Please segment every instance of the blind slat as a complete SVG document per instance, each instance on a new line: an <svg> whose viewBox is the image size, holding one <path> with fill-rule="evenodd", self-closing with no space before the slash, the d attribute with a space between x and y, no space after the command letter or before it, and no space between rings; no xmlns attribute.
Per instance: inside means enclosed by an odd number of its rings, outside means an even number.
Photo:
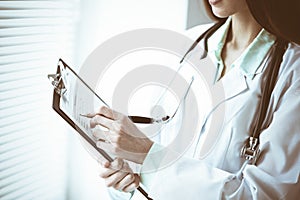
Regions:
<svg viewBox="0 0 300 200"><path fill-rule="evenodd" d="M54 34L49 34L31 35L20 36L6 37L0 37L0 46L10 46L14 45L31 44L35 43L44 42L46 37L48 42L55 42L59 44L62 42L74 39L69 35L65 33L58 37Z"/></svg>
<svg viewBox="0 0 300 200"><path fill-rule="evenodd" d="M22 88L22 87L12 90L10 90L3 92L0 93L0 102L3 101L11 99L18 97L22 97L22 96L45 92L43 87L40 85L34 85L30 87L28 87Z"/></svg>
<svg viewBox="0 0 300 200"><path fill-rule="evenodd" d="M33 77L29 79L25 79L25 82L23 79L19 80L12 81L0 83L0 94L3 95L0 99L0 101L4 101L12 98L7 98L4 93L5 92L9 93L9 91L19 90L29 88L38 86L40 84L44 84L45 86L45 77L37 76L39 77ZM17 98L21 95L18 95L16 94L19 91L15 91L15 97ZM24 94L27 95L32 95L30 94ZM31 90L26 90L29 91ZM47 83L49 83L48 81ZM2 105L1 103L0 105Z"/></svg>
<svg viewBox="0 0 300 200"><path fill-rule="evenodd" d="M19 150L23 148L28 150L29 146L25 146L30 144L30 149L36 145L41 148L41 144L38 143L41 138L41 136L37 135L29 136L28 134L28 137L27 137L22 140L16 140L13 142L3 144L1 149L0 152L1 157L4 161L4 162L1 163L5 163L6 158L7 159L11 156L8 155L11 155L15 152L21 153L21 151L23 155L24 152L30 153L30 151L23 151ZM9 154L10 152L11 154Z"/></svg>
<svg viewBox="0 0 300 200"><path fill-rule="evenodd" d="M4 65L0 65L0 73L4 73L12 71L26 70L28 69L40 67L46 67L52 64L53 68L56 67L57 63L57 61L53 60L50 64L47 60L39 59L35 59L37 60L23 61L25 62L13 63Z"/></svg>
<svg viewBox="0 0 300 200"><path fill-rule="evenodd" d="M5 18L9 19L20 18L37 18L50 17L52 16L56 18L57 17L72 17L73 14L72 11L70 11L55 9L49 10L51 9L29 9L25 10L2 10L0 13L0 18L4 19Z"/></svg>
<svg viewBox="0 0 300 200"><path fill-rule="evenodd" d="M19 170L24 168L28 168L32 165L34 164L35 165L46 164L50 162L63 162L63 160L58 160L59 156L65 156L65 153L61 152L61 154L53 154L52 149L50 149L41 143L34 143L34 147L30 147L24 152L20 152L19 154L15 154L11 157L3 162L0 167L0 171L1 177L6 177L9 173L10 172ZM63 169L62 167L58 165L59 166L54 166L52 167L57 167L59 169ZM58 156L54 159L53 159L49 156ZM58 144L63 144L63 143L58 141ZM25 149L19 148L19 150L23 150Z"/></svg>
<svg viewBox="0 0 300 200"><path fill-rule="evenodd" d="M24 73L24 71L20 70L19 70L3 73L0 74L0 84L6 82L23 79L25 79L29 77L36 77L45 75L45 79L46 78L47 70L46 68L32 68L34 69L29 69L25 71L28 73ZM27 55L22 56L25 58L26 56ZM0 58L1 60L1 55ZM32 55L31 53L30 55ZM29 65L28 67L30 67Z"/></svg>
<svg viewBox="0 0 300 200"><path fill-rule="evenodd" d="M0 8L3 9L24 9L43 8L49 8L56 9L54 8L65 9L70 9L73 7L72 2L64 1L57 2L53 1L33 1L27 0L29 1L0 1Z"/></svg>
<svg viewBox="0 0 300 200"><path fill-rule="evenodd" d="M7 177L11 176L16 175L23 172L24 171L32 169L41 165L45 165L45 162L41 162L41 160L34 160L30 162L25 162L21 164L10 167L5 169L1 171L0 172L0 178L1 180Z"/></svg>
<svg viewBox="0 0 300 200"><path fill-rule="evenodd" d="M36 104L36 106L33 106L29 107L26 105L27 106L22 106L22 105L14 107L4 110L3 109L0 113L5 115L0 117L1 122L0 123L0 128L8 125L15 124L20 121L23 121L28 119L28 115L37 115L43 117L42 114L46 115L46 111L41 111L45 104L40 104L39 106L39 102L32 102L31 106L32 105Z"/></svg>
<svg viewBox="0 0 300 200"><path fill-rule="evenodd" d="M31 62L26 61L22 64L10 65L10 66L9 70L8 67L0 67L0 75L2 74L6 74L17 73L21 71L24 73L25 72L29 70L42 70L40 69L50 65L47 63L39 62L29 61ZM6 83L7 82L3 82L2 84ZM54 64L53 66L55 66ZM17 79L16 81L18 81Z"/></svg>
<svg viewBox="0 0 300 200"><path fill-rule="evenodd" d="M9 159L9 163L8 161L1 163L0 170L1 171L5 171L7 169L17 165L22 165L24 163L30 163L32 159L33 160L38 160L38 161L44 157L44 155L42 151L35 151L28 154L24 154L24 155L20 153L19 156L16 156Z"/></svg>
<svg viewBox="0 0 300 200"><path fill-rule="evenodd" d="M26 106L30 104L30 103L34 101L37 102L44 102L46 101L45 97L41 97L41 96L37 94L32 94L34 95L28 95L25 97L20 97L12 99L6 101L2 101L2 103L0 105L0 112L4 112L3 110L11 108L15 106Z"/></svg>
<svg viewBox="0 0 300 200"><path fill-rule="evenodd" d="M73 19L63 18L42 18L44 19L36 18L25 18L23 19L0 19L0 28L20 27L32 27L49 25L56 26L57 24L67 26L72 26Z"/></svg>
<svg viewBox="0 0 300 200"><path fill-rule="evenodd" d="M13 62L13 60L9 59L8 59L4 62L3 60L3 63L0 63L0 65L5 65L12 64L18 62L27 62L39 60L44 60L46 64L47 63L52 63L60 58L67 58L71 56L70 52L67 52L59 54L59 53L64 50L58 50L57 49L56 54L53 52L47 56L46 55L44 56L38 57L37 54L32 54L36 56L32 57L28 57L26 60L25 56L22 56L22 58L17 60L15 61L17 62ZM50 67L49 64L48 67ZM43 53L45 53L44 51ZM41 54L42 56L42 53ZM0 61L1 62L1 59Z"/></svg>
<svg viewBox="0 0 300 200"><path fill-rule="evenodd" d="M41 130L40 127L35 126L30 128L23 130L25 129L23 129L18 132L17 132L14 134L1 135L0 138L0 145L7 144L5 143L13 142L17 140L22 140L24 137L29 136L29 137L33 135L39 133L37 132Z"/></svg>
<svg viewBox="0 0 300 200"><path fill-rule="evenodd" d="M22 27L10 28L6 28L0 29L0 37L10 37L14 36L31 35L50 34L54 34L52 33L58 34L67 33L71 33L74 31L72 27L70 26L63 26L57 25L59 26L46 26L28 27Z"/></svg>
<svg viewBox="0 0 300 200"><path fill-rule="evenodd" d="M43 188L50 187L50 186L46 184L50 181L56 182L60 180L58 179L54 180L51 176L47 179L43 179L37 176L36 177L32 177L27 179L23 179L22 182L15 183L11 189L5 191L0 193L0 196L1 200L23 199L23 196L26 195L33 194L34 195L37 191L42 190L47 191L47 190ZM46 199L53 200L48 198L52 196L50 189L48 195L44 194L43 196L46 197L43 199ZM39 172L42 176L47 177L48 174L45 172ZM55 187L52 186L53 189L59 189L57 186ZM58 198L62 199L64 194ZM38 200L43 198L40 197L36 198L38 199ZM61 188L60 191L62 190Z"/></svg>
<svg viewBox="0 0 300 200"><path fill-rule="evenodd" d="M4 48L0 51L0 58L1 56L5 56L12 55L10 56L23 54L27 53L29 53L33 54L39 52L37 53L42 53L53 52L57 50L58 49L58 45L53 42L51 45L51 43L45 44L40 44L26 45L24 46L29 46L28 49L24 49L21 47L25 45L22 45L8 46ZM73 45L67 42L59 45L63 45L65 49L73 48ZM36 57L35 57L32 59L41 59ZM28 60L23 60L20 62L25 62ZM1 67L0 70L2 71ZM6 70L7 72L7 69Z"/></svg>
<svg viewBox="0 0 300 200"><path fill-rule="evenodd" d="M2 188L2 189L0 193L0 197L1 199L4 197L14 199L18 197L20 195L29 192L34 191L36 187L42 187L43 183L45 184L49 181L45 180L43 180L42 176L46 177L47 176L47 172L40 170L42 171L37 170L36 173L22 176L10 185L7 185L10 187Z"/></svg>
<svg viewBox="0 0 300 200"><path fill-rule="evenodd" d="M18 126L14 125L9 125L1 128L0 136L2 135L9 134L13 134L13 133L18 131L23 128L27 128L29 127L36 126L37 124L37 122L36 122L39 116L33 116L32 118L27 120L18 122ZM46 120L44 119L43 118L39 120L40 123L44 122L41 120Z"/></svg>

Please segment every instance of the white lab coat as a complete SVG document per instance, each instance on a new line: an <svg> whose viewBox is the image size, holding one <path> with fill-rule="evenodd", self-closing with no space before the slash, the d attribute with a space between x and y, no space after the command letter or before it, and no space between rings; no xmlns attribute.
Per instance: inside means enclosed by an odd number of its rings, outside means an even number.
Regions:
<svg viewBox="0 0 300 200"><path fill-rule="evenodd" d="M255 112L261 91L260 80L264 69L258 70L253 79L244 76L237 66L222 78L226 94L224 102L226 106L225 121L222 128L221 134L216 135L210 144L201 147L200 154L193 158L188 153L169 166L152 173L142 173L142 183L153 199L157 200L208 199L206 200L224 199L300 199L300 180L299 176L300 168L300 46L290 43L283 59L279 74L279 78L272 94L267 119L269 126L260 134L260 144L261 154L256 165L244 164L244 159L240 157L240 151L245 141L251 134L247 132ZM151 165L151 158L148 157L145 161L147 165ZM174 150L169 149L169 153L174 155Z"/></svg>

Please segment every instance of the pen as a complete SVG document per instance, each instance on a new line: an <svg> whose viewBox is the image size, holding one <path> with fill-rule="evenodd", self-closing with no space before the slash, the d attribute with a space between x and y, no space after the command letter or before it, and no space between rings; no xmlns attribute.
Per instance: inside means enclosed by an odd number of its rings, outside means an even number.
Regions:
<svg viewBox="0 0 300 200"><path fill-rule="evenodd" d="M160 119L156 119L147 117L137 116L128 116L128 117L131 121L135 123L149 124L156 123L165 122L171 117L167 116L166 116ZM84 117L91 118L95 116L95 114L80 114L80 116ZM104 116L101 114L97 114L96 112L96 115L99 115Z"/></svg>

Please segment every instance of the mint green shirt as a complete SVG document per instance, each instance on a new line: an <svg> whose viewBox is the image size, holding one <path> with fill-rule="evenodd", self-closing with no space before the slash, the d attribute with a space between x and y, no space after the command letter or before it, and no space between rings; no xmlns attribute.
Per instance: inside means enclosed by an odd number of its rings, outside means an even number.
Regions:
<svg viewBox="0 0 300 200"><path fill-rule="evenodd" d="M235 67L235 66L239 66L244 75L248 77L253 78L257 71L259 67L263 61L266 55L275 41L275 36L269 33L263 28L252 42L243 52L228 68L229 70ZM209 40L208 45L210 57L216 61L218 69L216 76L216 80L220 79L222 72L224 68L224 63L221 57L222 50L225 44L228 32L231 22L231 18L229 17L225 24L218 29Z"/></svg>

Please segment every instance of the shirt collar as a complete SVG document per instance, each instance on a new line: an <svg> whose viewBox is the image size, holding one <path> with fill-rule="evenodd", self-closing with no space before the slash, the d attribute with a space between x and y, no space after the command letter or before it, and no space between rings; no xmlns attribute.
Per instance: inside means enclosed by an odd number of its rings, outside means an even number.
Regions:
<svg viewBox="0 0 300 200"><path fill-rule="evenodd" d="M260 67L271 47L274 43L276 37L271 34L264 29L263 28L252 42L243 52L238 59L233 62L229 69L231 69L237 66L241 71L244 75L252 79L253 79L256 74L261 72L261 70L258 70ZM218 63L223 63L221 57L221 53L223 48L226 41L227 34L231 23L231 16L226 21L211 37L208 41L208 45L209 53L212 57ZM217 76L220 76L222 70L218 70Z"/></svg>

